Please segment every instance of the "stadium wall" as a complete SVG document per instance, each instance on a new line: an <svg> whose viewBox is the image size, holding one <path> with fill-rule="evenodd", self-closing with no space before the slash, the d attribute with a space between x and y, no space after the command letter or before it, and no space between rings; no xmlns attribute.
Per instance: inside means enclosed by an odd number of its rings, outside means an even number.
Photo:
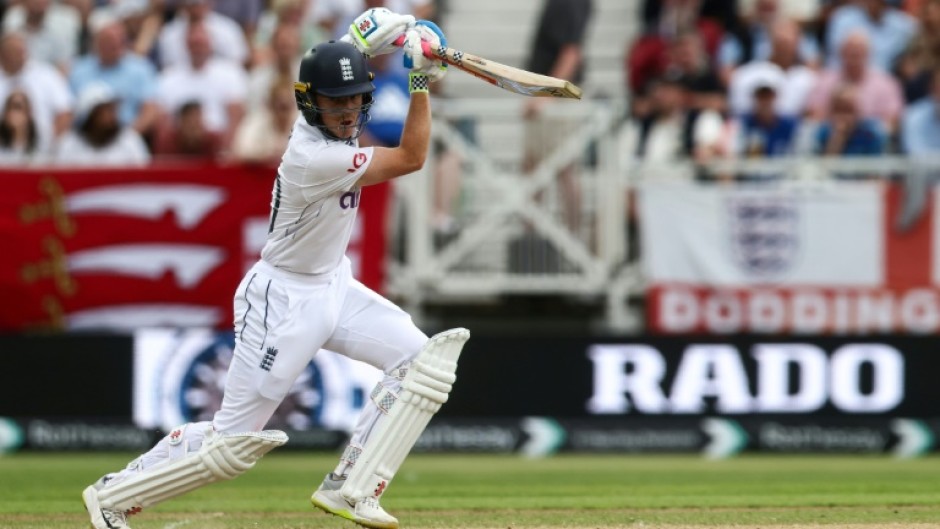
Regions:
<svg viewBox="0 0 940 529"><path fill-rule="evenodd" d="M932 338L889 335L860 338L735 336L668 337L650 336L623 338L608 336L534 337L475 334L462 357L456 386L450 400L418 443L417 450L431 452L484 452L544 455L561 451L622 453L653 452L701 453L718 458L746 451L774 452L887 453L907 457L934 451L940 423L933 401L935 383L932 376L940 367ZM220 390L232 346L232 334L204 329L149 329L130 334L8 335L0 337L0 349L16 360L0 373L0 445L6 450L140 450L177 423L209 419L221 396ZM293 441L287 448L333 450L341 446L378 372L328 352L321 352L293 389L271 425L291 431Z"/></svg>

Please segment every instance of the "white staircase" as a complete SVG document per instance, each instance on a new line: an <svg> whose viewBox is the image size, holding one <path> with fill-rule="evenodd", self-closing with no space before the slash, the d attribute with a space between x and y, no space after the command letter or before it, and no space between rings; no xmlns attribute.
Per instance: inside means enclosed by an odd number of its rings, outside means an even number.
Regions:
<svg viewBox="0 0 940 529"><path fill-rule="evenodd" d="M450 0L443 18L444 29L452 47L512 66L523 67L530 52L535 31L544 0ZM586 50L587 63L586 78L582 85L587 99L602 96L621 98L625 94L623 62L627 44L632 40L638 27L637 16L639 0L593 0L593 9L586 36ZM452 72L445 81L447 95L459 98L504 98L519 97L488 85L466 74Z"/></svg>

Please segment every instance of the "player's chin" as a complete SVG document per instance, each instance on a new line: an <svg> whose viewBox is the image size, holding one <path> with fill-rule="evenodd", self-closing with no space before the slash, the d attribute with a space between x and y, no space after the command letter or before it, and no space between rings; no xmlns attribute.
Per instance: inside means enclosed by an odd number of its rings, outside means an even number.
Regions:
<svg viewBox="0 0 940 529"><path fill-rule="evenodd" d="M333 128L334 135L339 138L344 139L350 139L354 136L357 129L355 125L350 126L344 125L340 125Z"/></svg>

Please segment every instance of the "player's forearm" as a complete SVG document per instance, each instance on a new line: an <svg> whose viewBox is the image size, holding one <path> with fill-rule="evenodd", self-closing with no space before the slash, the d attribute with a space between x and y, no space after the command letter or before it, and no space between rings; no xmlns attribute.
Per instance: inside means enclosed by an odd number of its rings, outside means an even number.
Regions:
<svg viewBox="0 0 940 529"><path fill-rule="evenodd" d="M402 132L400 148L412 172L420 169L425 163L430 143L431 119L430 98L427 92L416 92L411 94L411 99L409 109Z"/></svg>
<svg viewBox="0 0 940 529"><path fill-rule="evenodd" d="M572 80L581 62L581 49L580 45L570 44L563 47L549 74L550 76L562 79Z"/></svg>

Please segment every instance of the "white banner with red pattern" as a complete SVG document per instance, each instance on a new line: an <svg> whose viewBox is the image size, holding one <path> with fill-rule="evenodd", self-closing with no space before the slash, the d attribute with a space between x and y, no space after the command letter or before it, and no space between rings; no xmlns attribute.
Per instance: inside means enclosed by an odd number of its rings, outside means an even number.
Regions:
<svg viewBox="0 0 940 529"><path fill-rule="evenodd" d="M648 280L647 319L650 330L660 333L824 333L847 334L940 332L940 268L937 190L913 224L903 226L897 221L902 198L899 185L880 182L839 182L745 186L700 185L684 182L649 182L642 186L639 215L644 274Z"/></svg>

